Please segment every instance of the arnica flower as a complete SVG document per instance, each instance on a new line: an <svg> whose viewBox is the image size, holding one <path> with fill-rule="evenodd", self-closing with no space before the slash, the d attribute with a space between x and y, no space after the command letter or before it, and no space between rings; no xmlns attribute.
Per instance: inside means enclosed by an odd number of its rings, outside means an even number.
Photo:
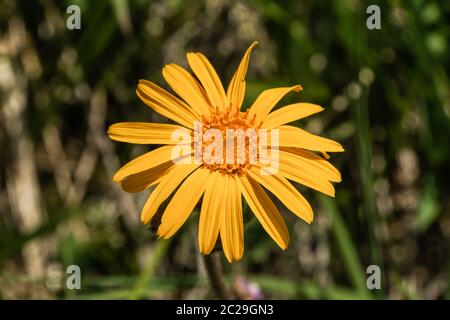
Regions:
<svg viewBox="0 0 450 320"><path fill-rule="evenodd" d="M340 182L341 178L339 171L328 162L328 152L341 152L344 148L337 142L311 134L299 128L286 124L322 111L322 107L309 103L295 103L271 111L281 99L291 91L298 92L303 89L300 85L267 89L260 94L251 106L241 112L246 86L245 78L251 52L257 43L255 41L245 53L226 90L213 67L202 53L187 53L187 61L194 74L175 64L166 65L163 69L163 77L179 98L147 80L140 80L137 89L137 95L149 107L178 124L152 123L118 123L111 126L107 132L111 139L136 144L151 144L164 145L140 156L120 168L113 178L126 192L137 192L154 187L142 210L141 220L145 224L149 223L158 211L161 220L156 235L165 239L172 237L186 221L197 204L201 201L198 231L198 244L200 252L205 255L210 254L220 239L226 258L231 262L241 259L244 251L244 230L242 196L249 208L265 230L283 250L287 248L290 239L288 229L282 216L269 195L267 190L280 200L289 210L309 224L313 219L313 211L309 203L291 183L293 181L331 196L335 194L332 182ZM264 163L250 163L248 159L231 163L223 161L191 161L174 161L174 150L179 147L180 140L174 139L174 132L184 130L190 139L187 143L202 150L208 149L208 140L194 146L195 123L201 123L200 133L212 128L225 136L228 129L264 129L278 131L277 147L278 159L277 169L274 174L263 174ZM244 143L244 152L248 154L249 143ZM224 153L219 159L226 158Z"/></svg>

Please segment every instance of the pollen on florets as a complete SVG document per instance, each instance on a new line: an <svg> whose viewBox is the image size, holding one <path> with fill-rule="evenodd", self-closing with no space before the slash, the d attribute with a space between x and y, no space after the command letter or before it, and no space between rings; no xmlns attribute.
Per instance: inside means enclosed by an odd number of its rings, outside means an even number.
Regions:
<svg viewBox="0 0 450 320"><path fill-rule="evenodd" d="M257 160L257 147L258 141L257 128L255 128L255 117L249 117L248 111L242 112L238 110L233 110L229 107L224 110L217 110L208 116L203 116L201 123L201 134L203 138L200 143L194 143L194 148L198 148L202 155L202 165L212 171L219 171L223 174L234 175L243 175L249 166ZM215 141L220 137L222 141Z"/></svg>

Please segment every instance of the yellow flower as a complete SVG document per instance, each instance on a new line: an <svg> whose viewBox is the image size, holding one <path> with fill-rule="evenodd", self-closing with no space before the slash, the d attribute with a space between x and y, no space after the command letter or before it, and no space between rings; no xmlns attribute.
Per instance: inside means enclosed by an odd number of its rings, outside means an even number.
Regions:
<svg viewBox="0 0 450 320"><path fill-rule="evenodd" d="M226 92L215 70L206 57L200 53L187 53L187 60L195 76L176 64L165 65L162 76L182 100L153 83L145 80L140 80L137 89L137 94L143 102L155 111L179 124L143 123L116 123L107 130L111 139L138 144L158 144L165 145L136 158L119 169L113 178L126 192L137 192L155 186L143 208L141 217L142 223L148 223L165 200L169 199L157 231L158 236L166 239L174 235L187 219L202 197L198 231L198 243L200 252L206 255L212 251L219 237L226 257L231 262L241 259L244 249L244 233L242 207L242 196L265 230L283 250L287 248L289 241L289 233L283 218L265 190L271 191L289 210L308 223L313 221L313 211L308 202L288 180L299 183L334 197L334 186L329 182L340 182L341 178L339 171L315 151L327 156L326 152L341 152L344 148L337 142L311 134L299 128L286 124L324 110L320 106L308 103L296 103L271 111L279 100L289 92L303 90L300 85L268 89L262 92L250 107L244 112L240 111L243 102L246 86L245 80L251 51L257 43L255 41L247 50L228 87ZM232 154L234 159L232 163L225 161L225 154L211 153L213 158L204 157L194 162L190 146L195 150L205 151L214 139L196 142L194 136L200 122L200 135L209 129L214 129L225 136L229 129L265 129L278 134L278 140L272 136L266 146L273 144L275 148L270 152L279 152L274 174L266 174L262 171L273 165L249 161L250 137L244 143L245 161L237 161L235 149ZM186 132L189 139L184 146L188 148L190 161L174 161L174 157L186 158L186 154L179 154L180 141L174 138L174 132Z"/></svg>

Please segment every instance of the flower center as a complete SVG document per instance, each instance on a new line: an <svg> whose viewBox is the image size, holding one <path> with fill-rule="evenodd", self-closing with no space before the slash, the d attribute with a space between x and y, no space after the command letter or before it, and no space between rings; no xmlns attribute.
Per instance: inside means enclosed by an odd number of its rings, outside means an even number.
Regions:
<svg viewBox="0 0 450 320"><path fill-rule="evenodd" d="M201 125L202 137L201 149L203 166L213 171L219 171L224 174L235 175L241 175L245 174L246 170L252 163L256 163L258 156L258 134L257 130L254 126L254 116L251 120L248 116L248 112L232 111L230 109L220 112L217 111L208 117L203 117ZM201 144L198 144L199 149Z"/></svg>

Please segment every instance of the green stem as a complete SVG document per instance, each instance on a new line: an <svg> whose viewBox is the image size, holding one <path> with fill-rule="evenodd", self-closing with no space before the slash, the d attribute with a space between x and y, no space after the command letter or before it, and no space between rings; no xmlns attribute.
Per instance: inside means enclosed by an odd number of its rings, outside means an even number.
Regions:
<svg viewBox="0 0 450 320"><path fill-rule="evenodd" d="M382 259L381 247L376 236L375 229L377 226L377 210L375 204L373 185L373 181L374 181L371 168L371 149L370 128L368 106L367 100L368 98L368 91L364 90L362 98L354 102L352 109L352 116L356 129L355 139L356 137L356 151L362 185L363 206L367 223L371 263L375 264L381 267L383 262Z"/></svg>
<svg viewBox="0 0 450 320"><path fill-rule="evenodd" d="M211 254L203 256L205 266L212 288L216 294L219 299L226 300L234 299L233 298L226 284L225 278L223 274L223 271L220 258L222 257L217 253L211 253Z"/></svg>
<svg viewBox="0 0 450 320"><path fill-rule="evenodd" d="M171 239L167 240L160 240L155 243L153 251L151 255L147 261L132 290L128 298L132 300L141 299L145 291L146 286L150 283L153 277L157 267L165 254L170 245Z"/></svg>

